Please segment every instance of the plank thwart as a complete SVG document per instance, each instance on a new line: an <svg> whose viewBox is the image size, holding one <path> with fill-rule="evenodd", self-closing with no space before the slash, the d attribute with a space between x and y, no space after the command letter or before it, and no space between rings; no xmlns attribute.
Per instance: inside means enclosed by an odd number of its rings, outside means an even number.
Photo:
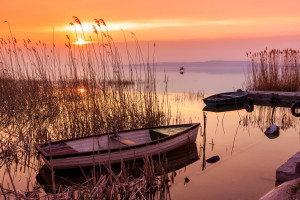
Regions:
<svg viewBox="0 0 300 200"><path fill-rule="evenodd" d="M114 140L118 141L123 144L128 146L132 146L137 145L137 143L133 141L120 136L111 136L110 138Z"/></svg>

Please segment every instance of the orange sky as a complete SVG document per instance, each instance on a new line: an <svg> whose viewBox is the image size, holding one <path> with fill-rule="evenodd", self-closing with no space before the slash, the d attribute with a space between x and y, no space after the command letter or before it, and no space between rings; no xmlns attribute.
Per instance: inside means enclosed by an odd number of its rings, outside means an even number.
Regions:
<svg viewBox="0 0 300 200"><path fill-rule="evenodd" d="M55 43L65 43L65 34L70 34L68 25L72 20L72 16L77 16L82 23L86 23L89 31L94 18L101 18L105 20L112 36L116 42L124 40L123 33L118 30L123 29L129 38L129 32L134 32L140 41L157 42L156 57L158 61L199 61L215 59L236 60L246 60L245 52L259 50L265 48L298 48L300 44L300 0L271 0L267 1L255 0L218 0L187 0L183 1L159 0L146 1L136 0L58 0L45 1L39 0L1 0L0 21L9 21L15 36L20 39L27 38L52 42L52 26L55 31ZM7 37L9 32L5 23L0 23L0 37ZM87 35L94 35L87 31Z"/></svg>

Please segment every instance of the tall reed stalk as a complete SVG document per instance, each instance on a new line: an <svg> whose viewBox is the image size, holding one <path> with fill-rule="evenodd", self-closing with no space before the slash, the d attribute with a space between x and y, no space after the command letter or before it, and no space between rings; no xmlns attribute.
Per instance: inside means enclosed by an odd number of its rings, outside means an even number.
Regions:
<svg viewBox="0 0 300 200"><path fill-rule="evenodd" d="M6 39L0 38L0 113L2 130L18 136L19 140L31 136L38 142L44 142L49 139L54 140L120 130L169 124L170 116L163 104L159 101L156 90L155 69L155 63L144 63L140 47L137 42L137 59L140 63L132 64L134 59L130 56L129 67L123 64L118 50L108 32L104 20L96 20L95 33L97 38L96 43L81 45L72 44L70 35L66 42L67 55L62 60L55 47L48 48L46 44L39 41L35 43L28 39L21 44L12 36ZM81 25L80 19L74 17L74 23ZM82 34L86 38L83 31L76 30L76 35Z"/></svg>
<svg viewBox="0 0 300 200"><path fill-rule="evenodd" d="M299 71L300 63L300 54L299 50L285 49L281 50L274 49L270 51L266 50L256 53L247 53L248 58L249 62L249 72L247 76L246 87L250 90L275 91L300 91L300 75Z"/></svg>
<svg viewBox="0 0 300 200"><path fill-rule="evenodd" d="M18 159L13 159L17 164L21 159L24 166L31 167L36 155L34 145L39 143L121 130L128 129L165 125L170 123L170 113L164 97L160 102L156 89L155 63L144 62L142 51L134 34L137 54L134 58L128 50L128 65L123 64L119 51L110 35L105 22L101 19L95 19L94 35L88 37L83 30L81 22L77 17L73 17L74 21L69 24L75 28L75 40L82 36L86 40L96 41L89 44L81 45L72 44L73 38L67 34L66 55L61 55L55 45L48 46L40 41L34 42L29 39L18 41L12 34L6 38L0 38L0 131L1 147L5 150L12 150ZM79 25L82 30L76 30L75 25Z"/></svg>

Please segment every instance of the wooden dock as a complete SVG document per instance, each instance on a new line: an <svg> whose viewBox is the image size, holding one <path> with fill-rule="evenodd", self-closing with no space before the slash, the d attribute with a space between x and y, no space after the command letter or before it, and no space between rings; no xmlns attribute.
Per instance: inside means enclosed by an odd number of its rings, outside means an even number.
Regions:
<svg viewBox="0 0 300 200"><path fill-rule="evenodd" d="M261 102L280 103L285 103L292 104L298 102L300 102L300 92L289 92L271 91L248 91L248 98L250 98L256 102L256 101Z"/></svg>

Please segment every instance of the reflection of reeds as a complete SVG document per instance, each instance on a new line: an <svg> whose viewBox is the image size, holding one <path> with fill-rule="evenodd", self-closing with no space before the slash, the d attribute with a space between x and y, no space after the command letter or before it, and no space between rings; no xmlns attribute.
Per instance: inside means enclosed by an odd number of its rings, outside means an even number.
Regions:
<svg viewBox="0 0 300 200"><path fill-rule="evenodd" d="M160 101L156 92L155 65L143 61L141 50L136 39L137 57L133 58L128 52L129 66L124 67L119 52L107 30L104 20L96 20L95 32L98 42L84 45L73 45L71 37L67 36L66 48L68 53L65 57L60 55L54 44L50 48L40 41L35 43L28 39L20 43L12 35L7 39L0 38L0 125L1 129L0 136L4 150L13 149L17 155L16 164L22 158L23 165L28 166L32 164L35 155L34 144L94 134L137 128L170 124L170 114L165 100ZM87 40L84 32L75 30L77 40L80 34ZM75 23L81 25L79 18L74 18Z"/></svg>
<svg viewBox="0 0 300 200"><path fill-rule="evenodd" d="M252 90L273 91L298 91L300 88L299 58L300 56L299 49L298 51L290 49L279 50L274 49L270 51L265 50L257 53L251 53L247 54L248 58L250 62L249 71L246 83L248 89Z"/></svg>
<svg viewBox="0 0 300 200"><path fill-rule="evenodd" d="M199 159L196 144L195 143L183 146L172 152L168 152L157 157L145 156L143 160L128 162L115 165L104 164L100 166L96 166L95 170L91 168L83 169L56 171L55 174L56 178L52 179L51 172L46 166L42 167L39 173L45 184L38 181L41 185L25 192L16 192L4 186L1 195L7 198L14 196L21 198L30 197L34 198L53 199L109 199L170 199L170 192L169 188L174 181L176 174L175 170ZM41 188L48 193L42 192Z"/></svg>
<svg viewBox="0 0 300 200"><path fill-rule="evenodd" d="M103 165L101 170L97 170L95 174L82 171L84 179L80 184L72 182L66 178L65 182L70 181L68 185L57 184L54 191L50 185L45 187L46 194L41 193L40 189L36 189L29 192L17 192L10 189L2 188L2 195L7 198L13 195L20 199L25 197L52 199L52 198L67 199L170 199L169 189L171 182L174 178L174 173L168 173L168 162L163 157L161 161L154 160L150 157L146 156L143 160L143 164L139 167L134 167L136 166L129 167L124 163L121 164L120 170L114 171L111 166ZM139 175L136 177L132 175L132 170L136 171Z"/></svg>
<svg viewBox="0 0 300 200"><path fill-rule="evenodd" d="M242 125L245 126L249 126L256 127L264 131L272 124L277 124L275 125L279 126L280 130L286 130L290 128L295 128L299 122L298 119L293 116L291 112L290 108L278 107L276 108L276 112L274 112L274 108L266 106L255 106L254 111L242 117Z"/></svg>
<svg viewBox="0 0 300 200"><path fill-rule="evenodd" d="M101 186L106 191L108 187L115 185L115 191L113 191L113 196L118 195L124 199L129 199L132 195L136 195L136 198L142 198L141 194L147 199L168 199L170 185L174 182L176 174L175 170L185 167L199 159L196 143L190 143L172 151L167 152L157 156L151 156L147 155L141 160L136 160L127 162L123 162L120 164L96 166L96 169L91 168L60 170L55 172L55 180L56 189L53 189L53 182L50 171L45 165L41 167L37 176L37 180L47 193L52 194L54 190L58 191L59 188L70 188L71 186L78 191L79 185L82 190L89 188L89 191L93 191L101 185L96 181L107 179ZM98 194L97 198L104 197L109 198L106 192L103 194ZM91 196L88 191L84 191L87 197Z"/></svg>
<svg viewBox="0 0 300 200"><path fill-rule="evenodd" d="M185 92L182 94L176 94L175 98L174 96L174 101L177 102L184 103L182 102L189 101L198 101L202 100L204 96L204 92L203 91L199 91L195 92L193 90L189 90L189 92Z"/></svg>

